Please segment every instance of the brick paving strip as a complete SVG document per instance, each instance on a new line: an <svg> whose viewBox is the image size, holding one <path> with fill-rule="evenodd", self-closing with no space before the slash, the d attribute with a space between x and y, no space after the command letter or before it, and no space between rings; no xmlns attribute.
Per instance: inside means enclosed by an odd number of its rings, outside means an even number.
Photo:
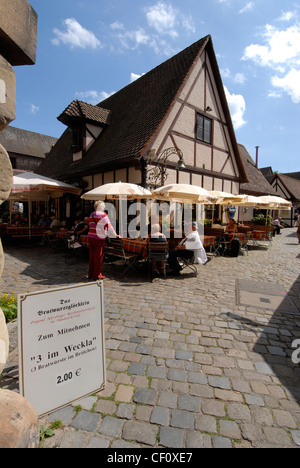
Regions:
<svg viewBox="0 0 300 468"><path fill-rule="evenodd" d="M107 381L105 390L76 402L41 419L44 428L57 421L61 423L54 436L44 441L44 447L128 448L147 447L160 448L300 447L300 367L292 362L293 341L300 338L300 315L245 304L239 305L237 298L237 279L283 286L295 306L300 311L299 247L294 229L285 229L281 235L276 237L268 250L262 248L250 250L248 254L236 258L216 257L205 266L198 266L199 273L197 278L186 275L179 278L157 278L152 283L148 282L147 274L138 277L130 273L125 280L119 280L117 267L106 266L105 295L105 324L107 371ZM62 255L47 252L41 248L27 249L7 247L5 251L6 264L0 287L3 292L12 291L19 293L40 290L84 281L88 263L80 262L72 266L66 265ZM16 350L13 348L0 384L3 388L17 388Z"/></svg>

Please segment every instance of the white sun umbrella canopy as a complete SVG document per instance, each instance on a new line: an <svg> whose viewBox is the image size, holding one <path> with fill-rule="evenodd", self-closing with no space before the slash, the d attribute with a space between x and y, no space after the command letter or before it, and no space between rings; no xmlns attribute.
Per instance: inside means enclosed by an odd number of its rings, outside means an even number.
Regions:
<svg viewBox="0 0 300 468"><path fill-rule="evenodd" d="M213 196L210 192L203 188L195 185L185 184L168 184L170 185L163 186L152 191L152 195L154 199L158 199L168 201L173 201L195 203L212 203L216 201L216 197Z"/></svg>
<svg viewBox="0 0 300 468"><path fill-rule="evenodd" d="M29 200L33 201L38 200L48 200L50 196L53 198L61 197L64 193L71 193L79 195L82 190L66 183L30 172L25 172L13 177L13 184L9 198L12 200Z"/></svg>
<svg viewBox="0 0 300 468"><path fill-rule="evenodd" d="M243 198L239 201L237 201L236 200L235 205L245 207L249 207L266 208L267 210L268 206L268 203L260 200L259 197L254 196L250 195L242 195Z"/></svg>
<svg viewBox="0 0 300 468"><path fill-rule="evenodd" d="M143 187L135 184L122 182L118 182L114 183L110 183L102 185L91 190L82 195L81 198L87 200L95 200L108 198L109 199L120 199L127 198L128 200L137 199L148 198L151 196L151 192Z"/></svg>
<svg viewBox="0 0 300 468"><path fill-rule="evenodd" d="M228 192L218 191L209 191L209 193L213 196L217 198L216 204L223 205L233 205L245 202L247 198L247 195L238 194L236 195Z"/></svg>
<svg viewBox="0 0 300 468"><path fill-rule="evenodd" d="M267 203L269 208L273 208L274 209L278 208L285 209L289 209L292 207L292 203L285 199L280 197L268 195L269 196L264 196L258 197L259 203Z"/></svg>
<svg viewBox="0 0 300 468"><path fill-rule="evenodd" d="M81 189L57 180L42 176L38 174L30 172L25 172L13 177L13 184L9 198L10 201L25 201L30 204L33 201L48 201L50 197L55 198L61 197L65 193L70 193L80 195ZM29 206L29 235L31 235L31 210Z"/></svg>

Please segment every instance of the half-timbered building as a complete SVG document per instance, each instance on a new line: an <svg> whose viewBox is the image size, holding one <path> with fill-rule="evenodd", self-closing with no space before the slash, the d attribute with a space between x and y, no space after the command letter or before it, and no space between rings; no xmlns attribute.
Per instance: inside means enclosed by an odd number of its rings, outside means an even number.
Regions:
<svg viewBox="0 0 300 468"><path fill-rule="evenodd" d="M58 118L67 128L37 171L41 174L72 183L76 183L86 191L110 182L126 181L148 186L158 186L164 183L183 183L194 184L210 190L220 190L237 194L240 190L240 184L248 181L237 143L211 36L208 35L152 70L135 81L95 106L77 100L72 102ZM164 159L166 174L165 180L151 178L151 170L156 167L162 155L169 156ZM179 153L183 157L184 167L179 170L177 166Z"/></svg>

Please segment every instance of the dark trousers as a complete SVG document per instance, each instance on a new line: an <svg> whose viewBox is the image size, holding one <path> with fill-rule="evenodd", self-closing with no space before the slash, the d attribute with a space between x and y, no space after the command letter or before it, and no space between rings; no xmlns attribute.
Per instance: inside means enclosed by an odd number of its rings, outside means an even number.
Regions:
<svg viewBox="0 0 300 468"><path fill-rule="evenodd" d="M98 278L101 273L102 263L103 263L105 243L105 239L100 239L89 238L89 270L88 274L89 278L91 278L95 280L98 279Z"/></svg>
<svg viewBox="0 0 300 468"><path fill-rule="evenodd" d="M178 258L183 258L190 259L194 256L194 251L190 250L182 249L184 250L170 250L168 259L168 263L171 270L178 273L181 269L180 264L179 266Z"/></svg>

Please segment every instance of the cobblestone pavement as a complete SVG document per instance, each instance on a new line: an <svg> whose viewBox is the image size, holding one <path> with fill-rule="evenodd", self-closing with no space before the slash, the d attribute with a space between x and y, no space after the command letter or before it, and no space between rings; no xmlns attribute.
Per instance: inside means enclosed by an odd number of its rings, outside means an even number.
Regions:
<svg viewBox="0 0 300 468"><path fill-rule="evenodd" d="M163 448L226 447L300 447L300 378L299 365L292 363L293 341L300 338L300 314L285 312L282 307L264 308L269 302L263 298L260 304L247 303L247 295L241 301L237 289L237 280L255 281L261 288L278 285L286 291L296 307L300 310L300 248L296 236L296 229L285 229L281 236L276 236L269 248L255 248L237 258L215 257L205 266L198 266L199 273L197 279L186 273L178 278L155 278L153 282L148 281L147 272L131 273L124 279L120 279L120 266L105 265L105 309L107 382L105 390L76 402L42 419L41 424L47 428L54 422L60 421L53 437L44 440L45 447L159 447ZM66 264L62 253L55 253L43 247L31 248L6 246L5 251L5 269L0 284L1 292L28 292L86 281L87 261L83 259L72 265ZM2 387L15 389L17 384L16 349L12 350L0 383Z"/></svg>

